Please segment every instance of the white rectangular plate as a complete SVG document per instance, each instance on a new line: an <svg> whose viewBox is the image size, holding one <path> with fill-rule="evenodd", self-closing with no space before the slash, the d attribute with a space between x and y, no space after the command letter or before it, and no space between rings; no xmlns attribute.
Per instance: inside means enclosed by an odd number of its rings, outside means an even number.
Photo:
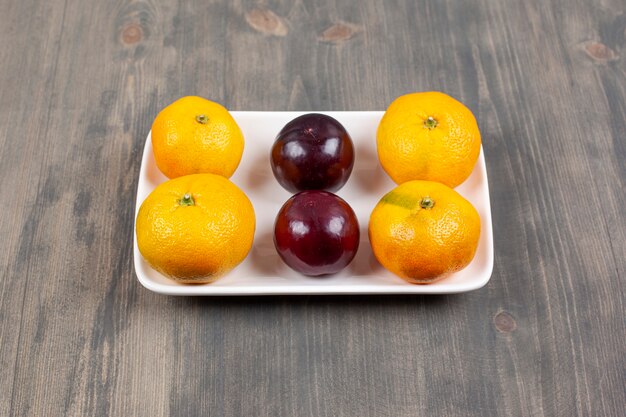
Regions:
<svg viewBox="0 0 626 417"><path fill-rule="evenodd" d="M351 264L338 274L321 278L307 277L292 270L279 258L273 243L273 224L280 207L291 195L278 184L272 173L269 160L270 149L278 132L289 121L306 112L231 112L245 135L245 148L241 163L231 180L247 194L255 209L257 226L253 246L247 258L227 275L211 284L199 285L181 285L165 277L150 267L140 255L134 232L134 265L139 281L147 288L158 293L173 295L262 295L285 294L436 294L464 292L480 288L489 281L493 267L493 249L492 226L486 168L482 149L473 173L456 190L475 206L481 218L481 235L478 249L474 259L468 267L438 282L428 285L415 285L407 283L384 269L374 257L368 239L367 227L370 213L381 197L396 186L380 167L377 157L375 135L383 112L321 112L335 118L343 124L354 141L356 152L354 169L347 183L337 194L346 200L354 210L360 223L361 239L358 252ZM137 191L135 217L142 202L155 187L166 180L157 168L153 156L150 134L148 135L144 150Z"/></svg>

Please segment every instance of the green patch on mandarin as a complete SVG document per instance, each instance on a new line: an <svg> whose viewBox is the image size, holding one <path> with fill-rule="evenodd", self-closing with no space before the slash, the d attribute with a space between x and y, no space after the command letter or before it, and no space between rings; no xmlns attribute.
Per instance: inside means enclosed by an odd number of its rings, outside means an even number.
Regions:
<svg viewBox="0 0 626 417"><path fill-rule="evenodd" d="M384 196L380 201L384 203L393 205L404 208L409 210L413 210L418 204L418 200L415 196L401 193L393 191L391 191Z"/></svg>
<svg viewBox="0 0 626 417"><path fill-rule="evenodd" d="M394 205L412 211L419 208L424 209L430 209L434 207L435 203L433 199L428 196L421 197L417 197L414 195L404 193L400 193L396 191L391 191L384 196L381 200L382 203Z"/></svg>

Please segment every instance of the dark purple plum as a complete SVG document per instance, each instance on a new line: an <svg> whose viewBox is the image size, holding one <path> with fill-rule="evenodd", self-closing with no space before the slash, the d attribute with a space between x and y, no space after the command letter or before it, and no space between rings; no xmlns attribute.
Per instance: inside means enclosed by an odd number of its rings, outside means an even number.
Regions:
<svg viewBox="0 0 626 417"><path fill-rule="evenodd" d="M352 208L341 198L329 192L323 191L303 191L291 197L281 208L276 218L274 234L274 243L279 254L285 263L293 269L305 275L316 276L337 273L349 264L356 254L359 244L360 235L358 221Z"/></svg>
<svg viewBox="0 0 626 417"><path fill-rule="evenodd" d="M351 174L354 162L354 148L352 140L346 130L338 121L331 117L323 114L310 113L298 117L286 124L278 134L271 152L271 166L277 180L284 188L291 192L295 192L307 190L325 190L333 192L339 190L346 182Z"/></svg>

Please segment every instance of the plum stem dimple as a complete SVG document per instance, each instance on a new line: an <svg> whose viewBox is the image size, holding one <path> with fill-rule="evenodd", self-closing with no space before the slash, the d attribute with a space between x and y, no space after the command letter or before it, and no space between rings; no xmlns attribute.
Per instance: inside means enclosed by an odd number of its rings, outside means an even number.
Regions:
<svg viewBox="0 0 626 417"><path fill-rule="evenodd" d="M423 197L420 202L420 207L424 209L431 209L434 205L435 204L434 202L430 197L426 196L427 197Z"/></svg>
<svg viewBox="0 0 626 417"><path fill-rule="evenodd" d="M191 206L195 205L195 202L191 194L187 193L179 200L179 204L182 206Z"/></svg>
<svg viewBox="0 0 626 417"><path fill-rule="evenodd" d="M432 116L428 116L427 119L424 120L424 125L427 129L431 130L438 126L438 121L433 118Z"/></svg>
<svg viewBox="0 0 626 417"><path fill-rule="evenodd" d="M196 116L196 121L201 124L207 124L209 120L207 115L201 114Z"/></svg>

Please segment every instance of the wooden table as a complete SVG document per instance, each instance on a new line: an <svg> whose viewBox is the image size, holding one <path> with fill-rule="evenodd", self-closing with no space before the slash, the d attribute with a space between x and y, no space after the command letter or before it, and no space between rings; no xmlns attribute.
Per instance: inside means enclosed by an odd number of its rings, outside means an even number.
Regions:
<svg viewBox="0 0 626 417"><path fill-rule="evenodd" d="M238 1L144 2L4 0L0 9L0 183L2 215L0 219L0 416L8 416L488 416L623 416L626 399L626 193L626 5L622 0L586 1L544 0L410 1ZM196 94L221 102L233 110L383 110L398 94L439 89L465 102L478 117L487 159L494 221L496 260L492 279L483 290L452 296L408 296L213 298L179 298L156 295L140 286L132 268L134 199L144 138L158 110L180 96Z"/></svg>

